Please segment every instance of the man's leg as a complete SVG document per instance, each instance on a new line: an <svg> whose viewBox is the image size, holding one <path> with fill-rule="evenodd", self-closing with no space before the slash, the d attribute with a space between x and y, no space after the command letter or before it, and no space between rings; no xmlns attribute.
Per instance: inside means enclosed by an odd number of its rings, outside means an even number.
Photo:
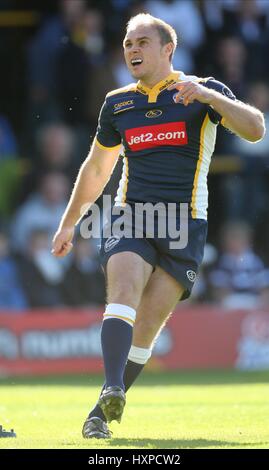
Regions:
<svg viewBox="0 0 269 470"><path fill-rule="evenodd" d="M133 336L133 345L137 347L146 348L152 347L155 339L157 338L159 333L180 299L184 291L184 287L175 279L161 268L157 267L144 290L143 294L137 313Z"/></svg>
<svg viewBox="0 0 269 470"><path fill-rule="evenodd" d="M128 390L141 372L150 357L154 343L182 295L184 288L171 276L158 266L152 275L144 291L137 313L136 322L134 328L132 346L130 350L125 370L124 377L125 389Z"/></svg>
<svg viewBox="0 0 269 470"><path fill-rule="evenodd" d="M136 322L134 326L132 346L129 353L128 358L123 377L125 389L127 391L139 375L147 361L151 355L151 350L155 340L182 295L184 288L173 278L158 266L151 276L144 290L137 312ZM93 417L98 417L104 421L105 417L101 409L97 404L88 416Z"/></svg>
<svg viewBox="0 0 269 470"><path fill-rule="evenodd" d="M106 380L106 386L119 386L124 389L123 375L127 359L132 342L133 328L136 318L136 310L140 303L144 289L149 279L152 272L152 266L147 263L137 254L130 252L124 252L113 255L109 260L107 264L107 305L101 332L101 338Z"/></svg>
<svg viewBox="0 0 269 470"><path fill-rule="evenodd" d="M105 383L99 399L98 404L108 422L114 419L120 421L125 401L123 375L129 352L132 342L133 326L135 321L137 308L141 300L142 294L152 272L152 266L135 253L131 252L122 252L111 256L108 261L106 270L107 278L107 299L108 303L104 315L104 319L101 332L101 340L105 373ZM83 429L83 433L84 437L90 437L87 426L85 429L86 422ZM92 412L88 418L91 418Z"/></svg>

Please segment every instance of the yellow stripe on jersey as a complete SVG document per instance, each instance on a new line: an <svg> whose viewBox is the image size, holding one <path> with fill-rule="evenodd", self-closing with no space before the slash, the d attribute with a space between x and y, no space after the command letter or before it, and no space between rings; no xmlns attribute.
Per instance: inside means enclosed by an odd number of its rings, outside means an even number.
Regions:
<svg viewBox="0 0 269 470"><path fill-rule="evenodd" d="M96 145L101 149L106 150L114 150L118 148L120 148L121 144L117 144L116 146L111 147L107 147L101 144L97 139L96 137L95 141Z"/></svg>
<svg viewBox="0 0 269 470"><path fill-rule="evenodd" d="M200 141L199 156L196 168L193 186L191 205L192 213L191 211L192 218L207 219L207 202L208 198L207 179L211 159L215 146L217 125L212 122L207 114L204 119L200 133Z"/></svg>
<svg viewBox="0 0 269 470"><path fill-rule="evenodd" d="M208 112L205 117L201 128L200 135L200 141L199 156L196 169L194 180L192 195L191 205L192 213L191 211L192 218L197 218L197 194L198 180L202 162L203 158L204 149L205 141L205 130L210 118L209 117Z"/></svg>

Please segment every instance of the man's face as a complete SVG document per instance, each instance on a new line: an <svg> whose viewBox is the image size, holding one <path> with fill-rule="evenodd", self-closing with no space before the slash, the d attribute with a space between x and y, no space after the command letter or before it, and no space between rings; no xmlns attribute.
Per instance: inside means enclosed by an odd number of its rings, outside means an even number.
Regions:
<svg viewBox="0 0 269 470"><path fill-rule="evenodd" d="M163 64L169 62L167 50L167 45L163 46L161 44L160 37L157 30L151 26L143 26L141 25L130 31L126 35L123 43L125 60L128 68L132 76L136 79L148 78L154 73L161 68Z"/></svg>

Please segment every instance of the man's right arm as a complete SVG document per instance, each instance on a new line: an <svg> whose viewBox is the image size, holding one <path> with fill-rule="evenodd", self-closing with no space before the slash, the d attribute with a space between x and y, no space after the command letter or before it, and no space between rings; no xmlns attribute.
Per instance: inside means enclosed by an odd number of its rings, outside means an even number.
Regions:
<svg viewBox="0 0 269 470"><path fill-rule="evenodd" d="M67 206L61 220L57 231L53 239L52 248L52 254L57 257L62 257L68 254L72 248L72 241L74 234L74 227L89 208L91 204L95 202L102 192L108 181L112 173L118 158L119 154L120 145L110 148L103 147L94 140L92 147L88 156L82 165L76 180L74 188Z"/></svg>

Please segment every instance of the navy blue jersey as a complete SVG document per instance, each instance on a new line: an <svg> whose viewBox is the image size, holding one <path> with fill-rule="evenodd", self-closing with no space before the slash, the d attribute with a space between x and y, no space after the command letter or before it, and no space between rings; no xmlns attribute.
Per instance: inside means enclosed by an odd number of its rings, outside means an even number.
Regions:
<svg viewBox="0 0 269 470"><path fill-rule="evenodd" d="M170 85L179 81L188 80L198 82L223 94L230 98L235 99L231 90L222 83L211 77L203 79L193 76L187 76L180 72L172 72L168 77L157 84L151 89L144 87L138 82L108 93L100 113L97 130L96 143L102 148L113 148L119 145L123 145L124 151L124 160L123 171L115 203L121 205L127 202L150 202L155 203L160 202L189 203L191 218L206 219L208 195L207 186L207 176L211 159L215 145L217 125L221 122L222 117L210 106L197 101L187 106L175 102L174 98L177 90L166 90Z"/></svg>

